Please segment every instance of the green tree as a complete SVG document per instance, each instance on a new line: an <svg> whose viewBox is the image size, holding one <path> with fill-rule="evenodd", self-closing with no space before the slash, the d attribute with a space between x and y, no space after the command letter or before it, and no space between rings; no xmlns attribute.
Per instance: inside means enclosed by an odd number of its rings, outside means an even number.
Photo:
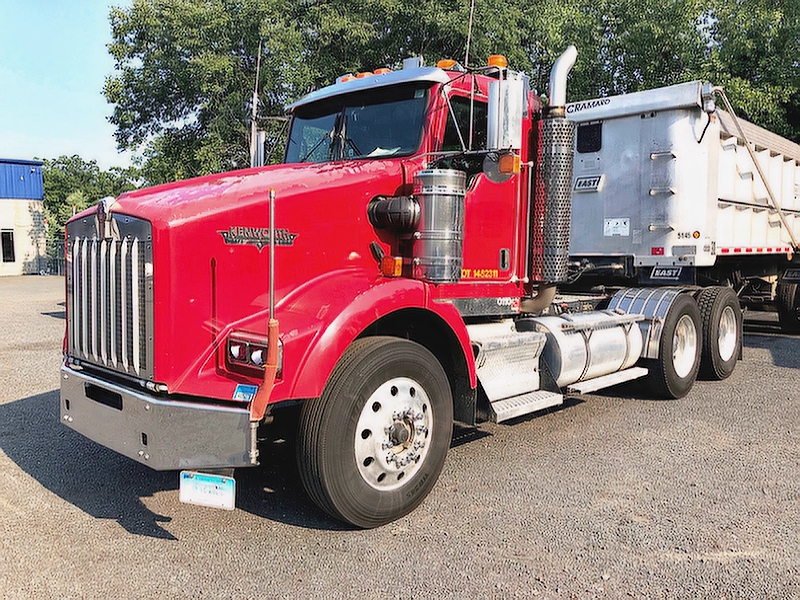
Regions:
<svg viewBox="0 0 800 600"><path fill-rule="evenodd" d="M800 143L800 19L800 3L771 0L717 0L713 6L708 23L709 43L708 61L703 75L712 82L725 87L735 109L748 119L773 131Z"/></svg>
<svg viewBox="0 0 800 600"><path fill-rule="evenodd" d="M144 152L143 177L150 184L249 165L249 120L259 46L262 58L258 87L260 126L270 125L270 136L278 141L280 125L266 119L282 115L286 104L344 74L388 66L397 67L406 56L425 55L431 62L443 57L464 61L470 24L470 2L463 0L376 0L367 3L342 0L134 0L130 7L111 9L113 41L109 48L116 62L116 72L106 80L105 96L115 106L112 118L119 146ZM502 3L475 2L469 63L481 64L489 54L505 53L512 67L530 73L534 89L545 94L552 62L571 43L579 48L579 59L570 81L571 100L640 90L701 78L727 86L734 102L754 121L795 139L800 138L800 96L798 82L798 3L769 0L548 0L508 0Z"/></svg>
<svg viewBox="0 0 800 600"><path fill-rule="evenodd" d="M116 62L116 73L106 80L105 95L115 106L111 121L117 127L116 136L119 147L136 149L146 146L144 174L149 183L155 183L244 166L249 163L249 103L255 81L258 46L264 39L260 78L261 115L280 114L284 105L311 85L305 74L296 23L291 22L291 2L279 0L135 0L129 8L116 8L111 10L112 42L109 49Z"/></svg>
<svg viewBox="0 0 800 600"><path fill-rule="evenodd" d="M94 160L87 162L76 155L43 160L44 211L48 224L48 245L55 249L64 239L64 224L72 215L85 209L105 196L116 196L124 192L135 188L139 173L136 168L113 168L108 171L101 170Z"/></svg>

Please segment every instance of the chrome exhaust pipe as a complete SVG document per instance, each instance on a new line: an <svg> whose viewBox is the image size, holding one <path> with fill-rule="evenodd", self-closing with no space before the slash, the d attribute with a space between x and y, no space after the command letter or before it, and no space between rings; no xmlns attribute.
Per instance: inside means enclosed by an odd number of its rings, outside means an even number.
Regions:
<svg viewBox="0 0 800 600"><path fill-rule="evenodd" d="M556 61L551 70L549 86L549 99L547 112L549 117L563 117L565 114L566 100L567 78L577 59L577 50L574 45L570 45Z"/></svg>

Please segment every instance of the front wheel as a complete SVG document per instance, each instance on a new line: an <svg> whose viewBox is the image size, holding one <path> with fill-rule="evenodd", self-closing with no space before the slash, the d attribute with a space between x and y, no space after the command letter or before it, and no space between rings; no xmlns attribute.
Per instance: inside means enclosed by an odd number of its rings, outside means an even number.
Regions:
<svg viewBox="0 0 800 600"><path fill-rule="evenodd" d="M692 296L680 293L674 300L665 317L660 339L658 359L649 362L650 375L648 381L655 396L666 398L680 398L688 394L697 377L700 363L700 341L701 319L697 304Z"/></svg>
<svg viewBox="0 0 800 600"><path fill-rule="evenodd" d="M411 341L386 337L373 337L355 341L339 361L320 398L307 401L301 412L297 444L298 469L306 491L316 504L334 517L359 527L370 528L390 522L408 513L419 505L433 487L442 469L452 433L453 408L449 382L439 362L427 349Z"/></svg>

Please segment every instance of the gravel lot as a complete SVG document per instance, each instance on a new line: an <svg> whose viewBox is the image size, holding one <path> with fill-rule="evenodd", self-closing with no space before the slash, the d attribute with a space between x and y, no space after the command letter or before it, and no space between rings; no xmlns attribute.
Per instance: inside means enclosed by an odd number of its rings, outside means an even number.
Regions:
<svg viewBox="0 0 800 600"><path fill-rule="evenodd" d="M393 524L371 531L350 530L325 516L306 499L294 471L292 449L277 444L264 449L266 466L237 473L238 507L233 513L179 504L176 472L156 473L82 438L58 422L58 373L64 324L63 281L55 277L0 277L0 596L4 598L682 598L800 598L800 339L779 334L773 315L749 315L743 359L730 379L721 383L699 382L688 397L675 401L640 400L633 385L574 399L561 409L503 425L483 424L477 432L459 431L437 486L419 509Z"/></svg>

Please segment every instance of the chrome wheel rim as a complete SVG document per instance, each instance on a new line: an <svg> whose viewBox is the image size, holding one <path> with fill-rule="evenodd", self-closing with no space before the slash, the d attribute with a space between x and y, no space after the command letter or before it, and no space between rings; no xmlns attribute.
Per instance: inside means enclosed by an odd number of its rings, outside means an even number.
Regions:
<svg viewBox="0 0 800 600"><path fill-rule="evenodd" d="M422 465L429 450L429 441L434 423L429 399L421 384L409 378L399 377L385 382L374 392L365 403L358 420L354 440L355 456L359 473L366 483L375 489L385 491L399 488L411 481Z"/></svg>
<svg viewBox="0 0 800 600"><path fill-rule="evenodd" d="M673 365L677 376L681 378L685 378L691 373L696 361L698 345L697 340L697 330L694 322L689 315L684 315L679 318L674 331L673 340Z"/></svg>
<svg viewBox="0 0 800 600"><path fill-rule="evenodd" d="M719 323L718 336L718 342L719 354L722 361L725 362L731 359L736 351L738 339L738 331L736 315L732 307L726 306L721 315Z"/></svg>

